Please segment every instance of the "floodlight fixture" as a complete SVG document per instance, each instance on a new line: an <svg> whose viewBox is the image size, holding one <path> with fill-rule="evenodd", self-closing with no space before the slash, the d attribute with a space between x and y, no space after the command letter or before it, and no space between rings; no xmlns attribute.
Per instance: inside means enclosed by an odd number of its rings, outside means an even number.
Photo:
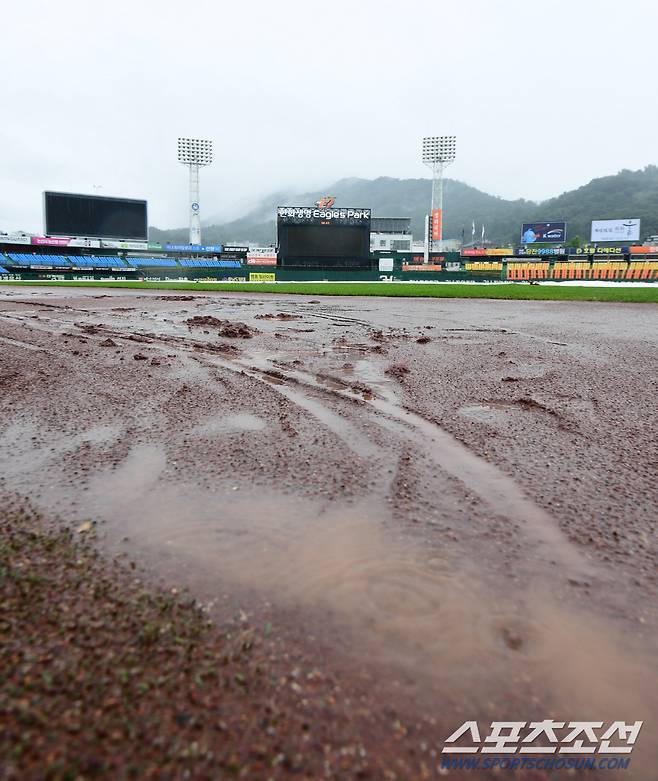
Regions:
<svg viewBox="0 0 658 781"><path fill-rule="evenodd" d="M427 239L431 246L437 246L438 250L442 251L443 233L443 174L444 168L454 162L456 155L456 136L424 137L422 141L422 162L432 170L432 184L430 217L431 225L431 239Z"/></svg>
<svg viewBox="0 0 658 781"><path fill-rule="evenodd" d="M189 192L190 214L190 234L189 243L197 245L201 243L200 206L199 201L199 168L211 164L213 160L213 144L211 140L207 140L178 137L178 161L189 168Z"/></svg>
<svg viewBox="0 0 658 781"><path fill-rule="evenodd" d="M441 136L439 137L427 137L423 138L422 147L422 159L423 163L430 165L441 163L445 165L453 162L456 156L456 136Z"/></svg>

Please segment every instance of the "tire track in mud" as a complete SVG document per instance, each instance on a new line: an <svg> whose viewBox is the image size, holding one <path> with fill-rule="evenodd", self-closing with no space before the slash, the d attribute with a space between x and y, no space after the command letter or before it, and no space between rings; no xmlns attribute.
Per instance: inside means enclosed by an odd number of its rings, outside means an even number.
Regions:
<svg viewBox="0 0 658 781"><path fill-rule="evenodd" d="M492 464L479 457L437 424L402 406L391 392L386 399L375 392L366 396L350 387L340 388L341 380L333 387L328 386L325 379L294 368L284 372L277 370L280 382L293 382L296 388L306 388L354 403L365 405L381 415L400 424L418 445L415 434L421 434L423 438L420 448L444 471L467 486L498 514L521 526L532 539L550 551L544 554L578 576L591 576L597 574L597 568L578 551L561 531L551 516L527 498L514 480ZM268 365L255 365L248 355L230 361L213 358L213 362L230 370L246 372L250 376L268 381ZM308 403L298 391L293 391L278 383L274 386L290 399L304 406ZM379 417L376 413L372 419L377 422ZM269 360L276 361L275 355Z"/></svg>
<svg viewBox="0 0 658 781"><path fill-rule="evenodd" d="M241 373L263 382L314 417L344 441L348 447L360 456L367 458L375 454L376 449L342 417L337 417L324 405L310 398L302 390L311 390L319 395L362 405L374 412L373 421L381 425L382 418L399 424L400 432L411 438L439 468L471 489L495 512L523 528L528 537L543 548L545 558L559 563L579 578L596 576L597 568L564 535L552 517L528 498L515 481L494 465L477 455L434 422L401 405L392 391L384 392L382 388L367 394L357 383L357 390L344 381L295 368L284 368L278 354L249 353L223 358L206 342L182 336L129 332L106 326L78 324L80 335L106 337L134 342L149 339L151 348L180 350L187 353L204 354L206 360L229 371Z"/></svg>
<svg viewBox="0 0 658 781"><path fill-rule="evenodd" d="M7 337L0 336L0 341L11 346L19 347L23 349L40 352L51 352L38 345L20 340L15 339Z"/></svg>

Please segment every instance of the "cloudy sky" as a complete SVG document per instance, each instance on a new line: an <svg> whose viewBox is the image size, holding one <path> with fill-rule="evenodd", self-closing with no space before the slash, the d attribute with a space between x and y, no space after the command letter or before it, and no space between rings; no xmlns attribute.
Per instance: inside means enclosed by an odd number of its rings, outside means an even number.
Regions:
<svg viewBox="0 0 658 781"><path fill-rule="evenodd" d="M658 162L655 46L658 12L656 0L458 0L338 0L223 1L115 0L105 3L74 0L9 0L3 5L0 67L0 230L42 230L41 192L47 189L149 198L150 224L176 228L187 224L187 181L185 168L176 162L176 139L180 134L214 140L216 161L202 173L202 215L234 216L255 202L259 196L280 189L320 188L342 177L418 177L428 175L418 158L422 135L457 134L458 158L448 175L503 197L546 198L605 174Z"/></svg>

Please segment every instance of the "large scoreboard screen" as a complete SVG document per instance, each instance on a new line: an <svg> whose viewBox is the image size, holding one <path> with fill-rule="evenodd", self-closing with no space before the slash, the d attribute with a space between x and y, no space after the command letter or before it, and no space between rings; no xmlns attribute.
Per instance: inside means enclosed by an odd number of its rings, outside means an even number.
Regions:
<svg viewBox="0 0 658 781"><path fill-rule="evenodd" d="M46 191L44 195L44 234L51 236L82 237L97 238L147 240L147 202L142 200L94 196Z"/></svg>
<svg viewBox="0 0 658 781"><path fill-rule="evenodd" d="M312 256L319 257L360 257L362 250L362 228L358 226L332 226L329 231L325 226L305 225L296 225L288 228L288 257L297 257Z"/></svg>
<svg viewBox="0 0 658 781"><path fill-rule="evenodd" d="M279 250L279 264L283 267L352 268L362 268L369 267L370 259L370 210L361 208L345 208L279 207L277 214L277 227Z"/></svg>

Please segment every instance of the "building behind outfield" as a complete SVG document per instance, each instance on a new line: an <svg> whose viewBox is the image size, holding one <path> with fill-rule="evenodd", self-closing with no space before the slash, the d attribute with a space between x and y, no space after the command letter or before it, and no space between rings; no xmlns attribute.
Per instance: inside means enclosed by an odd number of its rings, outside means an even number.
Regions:
<svg viewBox="0 0 658 781"><path fill-rule="evenodd" d="M411 251L413 247L413 239L411 231L411 218L397 218L378 217L371 218L370 239L370 252L381 251Z"/></svg>

